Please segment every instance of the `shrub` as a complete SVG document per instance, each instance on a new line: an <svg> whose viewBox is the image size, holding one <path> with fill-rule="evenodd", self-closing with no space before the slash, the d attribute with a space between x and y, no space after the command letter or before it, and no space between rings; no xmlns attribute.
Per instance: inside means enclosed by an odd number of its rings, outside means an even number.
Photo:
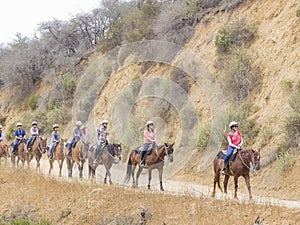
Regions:
<svg viewBox="0 0 300 225"><path fill-rule="evenodd" d="M282 173L287 171L291 169L295 163L295 156L286 151L287 152L281 152L277 158L277 170Z"/></svg>
<svg viewBox="0 0 300 225"><path fill-rule="evenodd" d="M297 147L299 146L300 138L300 82L299 80L289 100L289 105L291 106L292 110L286 117L283 122L283 126L285 133L285 142L287 142L287 149Z"/></svg>
<svg viewBox="0 0 300 225"><path fill-rule="evenodd" d="M227 53L231 51L231 49L238 48L243 48L248 47L248 46L255 37L256 29L255 25L252 23L248 23L244 20L239 20L241 21L235 21L237 22L221 27L218 31L215 40L215 44L219 53Z"/></svg>
<svg viewBox="0 0 300 225"><path fill-rule="evenodd" d="M259 132L259 139L260 137L259 144L259 148L261 148L267 145L272 137L273 136L272 127L270 126L264 126Z"/></svg>
<svg viewBox="0 0 300 225"><path fill-rule="evenodd" d="M74 94L76 89L77 81L75 77L71 74L69 73L65 75L64 76L62 82L62 86L61 88L63 100L67 101L68 100L73 99Z"/></svg>
<svg viewBox="0 0 300 225"><path fill-rule="evenodd" d="M239 105L247 98L252 90L259 90L260 88L261 76L260 71L258 66L254 64L254 62L251 56L247 50L236 50L226 57L224 61L223 68L222 72L223 84L226 90L227 90L226 95L230 97L232 101Z"/></svg>
<svg viewBox="0 0 300 225"><path fill-rule="evenodd" d="M37 109L38 105L38 101L40 98L40 96L38 95L32 95L29 97L28 104L31 109L32 110L33 110Z"/></svg>
<svg viewBox="0 0 300 225"><path fill-rule="evenodd" d="M16 123L14 120L13 122L9 124L8 128L6 129L5 138L8 140L10 140L14 138L14 133L16 129Z"/></svg>
<svg viewBox="0 0 300 225"><path fill-rule="evenodd" d="M4 115L0 113L0 123L1 125L5 124L5 122L7 118L7 116L4 116Z"/></svg>
<svg viewBox="0 0 300 225"><path fill-rule="evenodd" d="M280 84L281 87L286 90L291 90L293 88L293 84L292 80L288 79L285 79L281 81Z"/></svg>
<svg viewBox="0 0 300 225"><path fill-rule="evenodd" d="M296 12L296 16L299 17L300 17L300 9L297 9Z"/></svg>
<svg viewBox="0 0 300 225"><path fill-rule="evenodd" d="M112 66L111 65L107 65L103 68L103 72L104 76L109 77L111 74L113 70Z"/></svg>
<svg viewBox="0 0 300 225"><path fill-rule="evenodd" d="M210 136L211 130L211 122L207 122L203 124L202 124L199 130L199 134L197 144L197 146L196 146L199 151L204 151L204 150L206 147Z"/></svg>

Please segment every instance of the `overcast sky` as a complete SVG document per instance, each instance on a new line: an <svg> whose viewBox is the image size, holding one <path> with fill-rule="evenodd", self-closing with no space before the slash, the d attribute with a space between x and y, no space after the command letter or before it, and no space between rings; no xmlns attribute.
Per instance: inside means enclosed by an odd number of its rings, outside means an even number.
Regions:
<svg viewBox="0 0 300 225"><path fill-rule="evenodd" d="M100 0L5 0L1 1L0 12L0 26L1 30L0 35L0 44L10 42L14 39L16 33L18 32L25 36L32 36L34 33L39 23L52 20L54 18L63 20L67 20L77 13L83 12L87 12L98 6L100 4Z"/></svg>

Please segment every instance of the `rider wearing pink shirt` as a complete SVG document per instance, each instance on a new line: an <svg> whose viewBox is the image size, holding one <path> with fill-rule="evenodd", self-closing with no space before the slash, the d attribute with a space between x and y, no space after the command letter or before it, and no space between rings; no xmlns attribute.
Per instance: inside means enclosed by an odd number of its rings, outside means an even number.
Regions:
<svg viewBox="0 0 300 225"><path fill-rule="evenodd" d="M238 123L234 121L232 121L229 125L229 126L231 130L227 135L228 147L226 155L224 159L224 165L222 171L224 171L226 170L226 166L235 148L239 150L242 149L243 140L241 132L238 129Z"/></svg>
<svg viewBox="0 0 300 225"><path fill-rule="evenodd" d="M147 128L144 132L144 141L143 148L141 154L141 161L140 165L143 166L145 166L146 158L146 154L147 150L151 144L156 145L155 135L153 125L154 127L154 123L152 121L148 121L146 124Z"/></svg>

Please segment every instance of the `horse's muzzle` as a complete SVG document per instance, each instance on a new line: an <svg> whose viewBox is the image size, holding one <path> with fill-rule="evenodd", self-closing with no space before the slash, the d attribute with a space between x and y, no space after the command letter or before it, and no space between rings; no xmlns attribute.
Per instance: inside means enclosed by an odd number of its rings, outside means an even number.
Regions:
<svg viewBox="0 0 300 225"><path fill-rule="evenodd" d="M169 157L169 161L172 162L173 162L174 158L173 160L173 154L170 154Z"/></svg>

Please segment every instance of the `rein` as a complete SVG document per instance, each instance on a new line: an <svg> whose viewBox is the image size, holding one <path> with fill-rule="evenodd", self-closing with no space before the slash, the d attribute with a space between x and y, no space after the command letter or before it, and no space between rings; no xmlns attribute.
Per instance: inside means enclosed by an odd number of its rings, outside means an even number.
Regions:
<svg viewBox="0 0 300 225"><path fill-rule="evenodd" d="M240 151L238 151L239 158L240 158L243 165L250 170L250 163L249 166L246 164L240 153ZM253 162L252 163L253 165L254 162L254 156L253 153L252 155L250 151L251 157L251 161L249 163Z"/></svg>
<svg viewBox="0 0 300 225"><path fill-rule="evenodd" d="M157 156L161 161L165 162L164 158L161 157L158 152L158 150L156 147L155 152ZM166 147L162 147L165 148L165 154L167 154L167 148Z"/></svg>

